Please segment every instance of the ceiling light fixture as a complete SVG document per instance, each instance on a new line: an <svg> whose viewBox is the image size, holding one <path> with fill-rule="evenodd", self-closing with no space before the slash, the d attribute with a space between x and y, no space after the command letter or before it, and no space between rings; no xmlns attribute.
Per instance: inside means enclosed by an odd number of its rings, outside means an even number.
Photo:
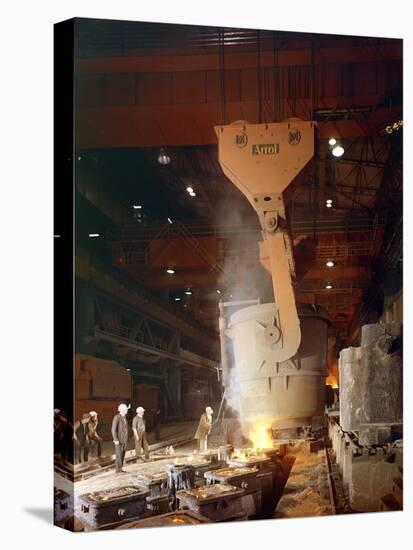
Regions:
<svg viewBox="0 0 413 550"><path fill-rule="evenodd" d="M136 209L142 209L142 205L135 205L134 203L133 208Z"/></svg>
<svg viewBox="0 0 413 550"><path fill-rule="evenodd" d="M332 289L332 286L330 282L328 283L327 283L325 288L328 289Z"/></svg>
<svg viewBox="0 0 413 550"><path fill-rule="evenodd" d="M179 297L175 297L175 299L173 299L177 302L181 301L181 298Z"/></svg>
<svg viewBox="0 0 413 550"><path fill-rule="evenodd" d="M162 165L166 165L170 164L171 160L171 158L166 151L165 148L160 148L158 155L158 162Z"/></svg>
<svg viewBox="0 0 413 550"><path fill-rule="evenodd" d="M193 192L188 193L190 194L190 196L194 197L197 195L195 194L197 193Z"/></svg>
<svg viewBox="0 0 413 550"><path fill-rule="evenodd" d="M221 294L221 291L218 289L216 290L217 294Z"/></svg>
<svg viewBox="0 0 413 550"><path fill-rule="evenodd" d="M100 237L100 234L98 233L90 233L89 236L91 238L95 238Z"/></svg>
<svg viewBox="0 0 413 550"><path fill-rule="evenodd" d="M337 158L341 157L344 153L344 148L338 144L333 147L332 152L333 156Z"/></svg>
<svg viewBox="0 0 413 550"><path fill-rule="evenodd" d="M167 271L167 273L172 275L175 274L175 270L171 268L169 268L165 271Z"/></svg>
<svg viewBox="0 0 413 550"><path fill-rule="evenodd" d="M329 267L333 267L335 265L334 262L335 261L329 260L326 262L326 266Z"/></svg>
<svg viewBox="0 0 413 550"><path fill-rule="evenodd" d="M171 218L168 217L167 220L171 225L173 223L171 219Z"/></svg>
<svg viewBox="0 0 413 550"><path fill-rule="evenodd" d="M190 295L192 295L192 292L190 290L186 290L188 291L185 291L185 294L189 296Z"/></svg>
<svg viewBox="0 0 413 550"><path fill-rule="evenodd" d="M344 148L336 138L332 137L328 141L332 155L337 158L341 157L344 153Z"/></svg>
<svg viewBox="0 0 413 550"><path fill-rule="evenodd" d="M193 193L194 191L192 187L190 186L189 185L186 189L188 193Z"/></svg>

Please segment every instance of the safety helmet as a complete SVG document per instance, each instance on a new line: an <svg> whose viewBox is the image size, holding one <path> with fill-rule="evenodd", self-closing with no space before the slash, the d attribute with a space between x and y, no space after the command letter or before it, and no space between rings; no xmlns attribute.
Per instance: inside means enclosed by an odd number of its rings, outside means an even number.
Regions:
<svg viewBox="0 0 413 550"><path fill-rule="evenodd" d="M93 411L92 411L88 413L90 414L89 415L92 417L97 416L97 412Z"/></svg>
<svg viewBox="0 0 413 550"><path fill-rule="evenodd" d="M205 411L210 414L213 414L213 412L212 408L208 406L209 407L206 407Z"/></svg>
<svg viewBox="0 0 413 550"><path fill-rule="evenodd" d="M136 410L137 413L141 412L145 412L145 410L142 406L138 406Z"/></svg>
<svg viewBox="0 0 413 550"><path fill-rule="evenodd" d="M125 411L127 411L129 407L125 404L124 405L123 403L118 406L118 412Z"/></svg>

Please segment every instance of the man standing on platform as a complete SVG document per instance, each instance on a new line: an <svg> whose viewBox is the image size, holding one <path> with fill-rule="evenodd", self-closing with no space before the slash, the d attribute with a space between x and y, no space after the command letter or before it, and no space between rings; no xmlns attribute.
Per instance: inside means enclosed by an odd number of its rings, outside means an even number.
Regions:
<svg viewBox="0 0 413 550"><path fill-rule="evenodd" d="M115 446L116 460L116 473L124 473L123 466L128 440L128 424L126 416L129 407L125 404L120 404L118 408L118 414L115 415L113 419L111 432Z"/></svg>
<svg viewBox="0 0 413 550"><path fill-rule="evenodd" d="M205 410L205 412L201 415L198 427L194 438L198 440L198 451L207 451L207 438L211 431L212 425L212 416L213 412L212 408L208 406Z"/></svg>
<svg viewBox="0 0 413 550"><path fill-rule="evenodd" d="M88 461L90 439L89 438L89 429L88 425L89 423L90 417L88 413L83 413L80 421L75 422L74 428L73 437L75 444L75 455L77 463L86 462Z"/></svg>
<svg viewBox="0 0 413 550"><path fill-rule="evenodd" d="M136 410L136 415L133 420L132 424L132 428L134 436L135 442L135 450L136 460L138 463L141 453L141 447L144 450L145 460L149 459L149 450L146 435L146 425L145 421L143 417L145 411L143 407L139 406Z"/></svg>
<svg viewBox="0 0 413 550"><path fill-rule="evenodd" d="M97 431L98 423L98 415L96 411L92 411L88 414L90 415L89 428L90 450L90 456L97 457L97 458L101 457L102 451L102 436L101 438Z"/></svg>

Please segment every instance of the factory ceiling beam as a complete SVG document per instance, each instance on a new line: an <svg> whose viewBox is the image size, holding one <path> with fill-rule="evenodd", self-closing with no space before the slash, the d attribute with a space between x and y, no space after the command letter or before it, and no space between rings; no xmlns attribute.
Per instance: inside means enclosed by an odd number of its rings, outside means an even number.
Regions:
<svg viewBox="0 0 413 550"><path fill-rule="evenodd" d="M358 280L367 278L371 276L371 266L362 267L364 266L345 266L337 265L333 268L323 267L318 267L314 266L308 270L300 280L308 282L311 281L320 280L327 281L325 280L348 279L353 279Z"/></svg>
<svg viewBox="0 0 413 550"><path fill-rule="evenodd" d="M144 50L141 55L127 55L112 57L81 58L75 59L75 74L146 72L205 71L217 70L219 61L217 53L177 55L171 55L170 51L166 51L164 55L159 55L158 50ZM311 48L282 49L278 50L278 63L279 67L293 66L320 65L354 63L355 58L360 63L366 63L392 61L400 61L402 56L401 41L378 45L370 45L315 48L313 52ZM250 68L256 66L256 51L231 51L231 47L225 47L225 69L229 70ZM260 63L262 68L266 67L273 68L274 62L274 54L272 50L262 50Z"/></svg>
<svg viewBox="0 0 413 550"><path fill-rule="evenodd" d="M220 103L204 103L155 105L128 105L82 108L76 113L76 140L78 149L173 146L216 145L216 137L213 127L220 124ZM342 120L321 122L318 131L318 139L328 139L332 136L347 139L363 136L378 136L382 125L397 116L398 109L382 108L375 110L362 125L357 120ZM226 106L229 120L245 119L255 123L258 119L258 109L257 100L229 102ZM305 111L294 114L304 119L309 116ZM292 111L288 116L293 116Z"/></svg>
<svg viewBox="0 0 413 550"><path fill-rule="evenodd" d="M99 308L102 311L100 298L107 303L112 304L125 313L133 314L135 321L134 325L131 329L131 333L136 335L142 327L143 323L150 324L153 328L155 330L160 328L164 333L166 331L173 337L179 333L176 328L152 316L148 316L140 312L136 307L132 307L123 301L121 301L106 293L100 291L96 287L93 291L95 298L95 303ZM100 315L101 319L102 315Z"/></svg>
<svg viewBox="0 0 413 550"><path fill-rule="evenodd" d="M135 351L142 352L159 357L163 359L168 359L175 362L177 364L185 364L193 367L197 367L207 369L212 373L215 369L219 368L219 364L209 359L206 359L191 352L191 357L198 359L196 361L183 354L176 354L169 351L156 348L139 342L133 341L131 339L116 335L109 332L94 328L93 333L94 338L110 342L122 348L127 348Z"/></svg>
<svg viewBox="0 0 413 550"><path fill-rule="evenodd" d="M160 320L172 327L178 330L187 337L192 338L204 346L216 347L216 340L213 334L207 331L193 320L184 319L174 311L171 311L166 304L162 304L153 297L149 297L147 291L138 283L131 285L130 281L126 284L122 283L119 279L122 274L113 275L113 269L109 272L107 266L102 266L100 262L95 258L90 257L87 261L77 255L75 264L76 270L76 276L84 280L88 280L98 288L110 296L123 302L150 316ZM78 254L81 248L77 247Z"/></svg>
<svg viewBox="0 0 413 550"><path fill-rule="evenodd" d="M182 272L178 273L178 272L173 276L156 273L149 273L143 276L144 285L154 289L166 288L172 290L171 291L184 288L205 287L215 286L222 281L222 276L210 270L208 271L203 270L197 272L186 270L182 267Z"/></svg>
<svg viewBox="0 0 413 550"><path fill-rule="evenodd" d="M144 284L150 288L157 289L167 288L172 291L189 288L215 288L223 283L222 279L214 273L202 271L196 272L185 271L184 266L181 273L177 273L172 277L168 275L153 273L148 274L143 277ZM347 279L356 279L370 277L371 271L369 267L349 266L343 266L337 265L333 269L313 266L299 279L302 281L314 281L318 279L324 280ZM300 262L297 254L296 262ZM236 282L232 280L232 285Z"/></svg>
<svg viewBox="0 0 413 550"><path fill-rule="evenodd" d="M254 234L258 240L261 236L259 227L257 223L241 223L224 226L226 225L200 223L193 220L182 222L175 220L174 223L184 223L186 227L194 236L201 237L212 237L223 238L232 240L237 237L244 238L244 235L249 235ZM369 218L365 216L353 216L339 217L331 215L318 218L316 228L317 233L343 233L344 236L351 232L369 231L373 229L373 218ZM158 238L160 231L167 225L163 223L147 221L144 226L138 228L136 224L128 226L122 226L122 231L118 234L113 236L114 241L121 240L122 243L146 242ZM306 217L300 215L300 217L291 221L291 227L294 234L312 234L314 231L314 220L308 218L308 211Z"/></svg>
<svg viewBox="0 0 413 550"><path fill-rule="evenodd" d="M297 303L310 303L324 305L336 310L340 310L352 306L361 302L363 289L343 288L341 289L295 289L295 294Z"/></svg>

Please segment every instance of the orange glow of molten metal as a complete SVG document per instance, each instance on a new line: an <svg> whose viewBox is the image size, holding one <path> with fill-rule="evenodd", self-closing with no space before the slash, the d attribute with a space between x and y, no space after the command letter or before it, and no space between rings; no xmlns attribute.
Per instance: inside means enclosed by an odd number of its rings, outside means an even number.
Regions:
<svg viewBox="0 0 413 550"><path fill-rule="evenodd" d="M331 386L334 389L338 388L338 382L335 376L331 374L330 373L326 379L325 385Z"/></svg>
<svg viewBox="0 0 413 550"><path fill-rule="evenodd" d="M270 429L271 425L267 422L260 422L255 425L251 431L249 435L253 445L253 449L263 449L267 448L272 447L272 441L270 435Z"/></svg>

